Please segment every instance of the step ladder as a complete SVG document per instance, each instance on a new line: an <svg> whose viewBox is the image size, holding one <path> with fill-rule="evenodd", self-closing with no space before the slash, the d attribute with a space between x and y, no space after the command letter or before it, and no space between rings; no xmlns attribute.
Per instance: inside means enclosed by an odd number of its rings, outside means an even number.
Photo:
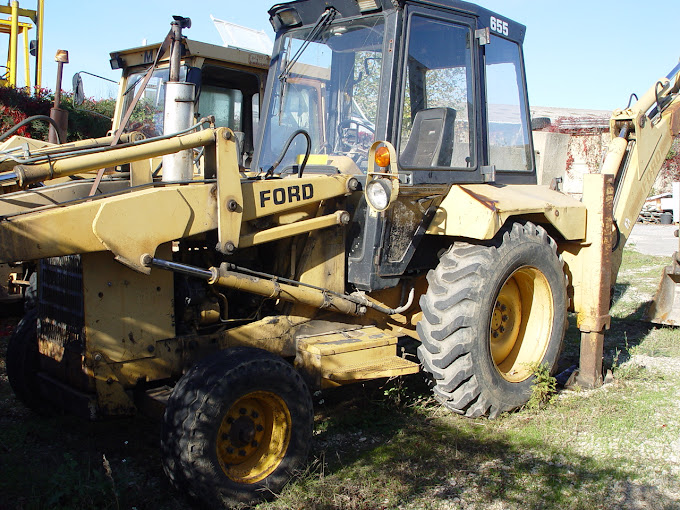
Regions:
<svg viewBox="0 0 680 510"><path fill-rule="evenodd" d="M397 338L389 333L372 326L364 328L298 338L296 367L308 377L313 386L325 388L374 379L394 377L419 372L419 364L397 356Z"/></svg>

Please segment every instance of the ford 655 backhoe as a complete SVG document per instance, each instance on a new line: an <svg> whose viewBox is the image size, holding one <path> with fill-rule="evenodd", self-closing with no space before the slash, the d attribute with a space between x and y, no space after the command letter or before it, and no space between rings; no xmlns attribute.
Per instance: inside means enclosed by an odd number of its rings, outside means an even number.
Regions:
<svg viewBox="0 0 680 510"><path fill-rule="evenodd" d="M153 405L164 409L161 445L165 470L174 484L209 505L229 505L276 493L307 454L314 420L310 391L424 371L443 406L470 417L495 416L522 406L529 398L535 365L557 366L569 310L577 313L582 342L578 384L592 388L602 383L602 337L609 324L609 297L627 238L678 127L678 67L630 107L612 115L610 151L600 173L585 176L582 201L537 184L522 56L523 26L482 8L454 0L300 0L274 6L268 13L277 35L252 162L240 157L239 141L230 128L185 120L182 131L148 139L130 133L127 142L108 147L62 147L12 155L0 163L2 182L23 188L0 197L0 258L4 261L39 260L37 306L22 320L8 348L8 374L18 396L36 410L55 405L93 417L128 414ZM49 179L107 168L97 193L91 194L92 178L51 186ZM419 362L401 356L400 337L417 341ZM174 100L191 107L195 90Z"/></svg>

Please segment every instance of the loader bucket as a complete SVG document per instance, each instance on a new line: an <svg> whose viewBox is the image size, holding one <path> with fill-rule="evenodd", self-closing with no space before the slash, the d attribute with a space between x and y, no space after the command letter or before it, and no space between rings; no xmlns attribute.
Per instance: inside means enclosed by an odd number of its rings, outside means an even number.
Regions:
<svg viewBox="0 0 680 510"><path fill-rule="evenodd" d="M680 252L675 252L673 256L673 261L671 265L664 268L662 277L654 298L648 307L642 319L656 324L676 326L680 326L680 261L679 263Z"/></svg>

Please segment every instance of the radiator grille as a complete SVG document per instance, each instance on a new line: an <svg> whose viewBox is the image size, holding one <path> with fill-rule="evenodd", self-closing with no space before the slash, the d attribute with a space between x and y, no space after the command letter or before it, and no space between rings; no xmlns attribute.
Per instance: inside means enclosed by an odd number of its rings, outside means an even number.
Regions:
<svg viewBox="0 0 680 510"><path fill-rule="evenodd" d="M39 319L38 326L38 338L42 345L51 344L55 352L44 353L58 359L57 352L61 351L63 356L65 350L79 357L84 349L84 317L82 273L81 259L80 255L72 255L41 260L39 273L38 312Z"/></svg>

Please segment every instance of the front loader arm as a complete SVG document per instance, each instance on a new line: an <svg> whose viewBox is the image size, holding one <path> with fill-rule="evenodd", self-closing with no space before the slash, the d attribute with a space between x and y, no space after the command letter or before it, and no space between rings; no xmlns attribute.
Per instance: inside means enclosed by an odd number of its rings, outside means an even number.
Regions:
<svg viewBox="0 0 680 510"><path fill-rule="evenodd" d="M671 146L674 137L680 133L680 63L668 76L659 80L633 105L627 109L614 111L610 123L612 139L601 173L614 175L615 188L613 217L617 231L612 256L611 283L615 282L621 262L623 250L648 195L660 171Z"/></svg>
<svg viewBox="0 0 680 510"><path fill-rule="evenodd" d="M4 175L6 181L32 182L135 161L201 145L206 148L206 174L217 176L213 179L176 183L157 182L138 187L128 187L110 195L84 196L65 202L52 202L37 199L35 189L0 196L0 262L24 261L66 255L110 251L118 261L137 271L148 274L151 270L143 262L144 255L153 257L160 244L216 230L218 241L217 250L227 255L240 246L249 246L346 222L343 215L333 214L323 218L306 218L303 214L286 221L282 220L269 229L246 228L247 222L268 216L278 215L350 193L353 188L350 175L317 175L280 179L245 179L238 166L233 133L225 128L217 128L138 146L115 148L102 155L76 155L38 166L18 165ZM45 191L41 197L58 196ZM36 188L47 191L51 187Z"/></svg>

